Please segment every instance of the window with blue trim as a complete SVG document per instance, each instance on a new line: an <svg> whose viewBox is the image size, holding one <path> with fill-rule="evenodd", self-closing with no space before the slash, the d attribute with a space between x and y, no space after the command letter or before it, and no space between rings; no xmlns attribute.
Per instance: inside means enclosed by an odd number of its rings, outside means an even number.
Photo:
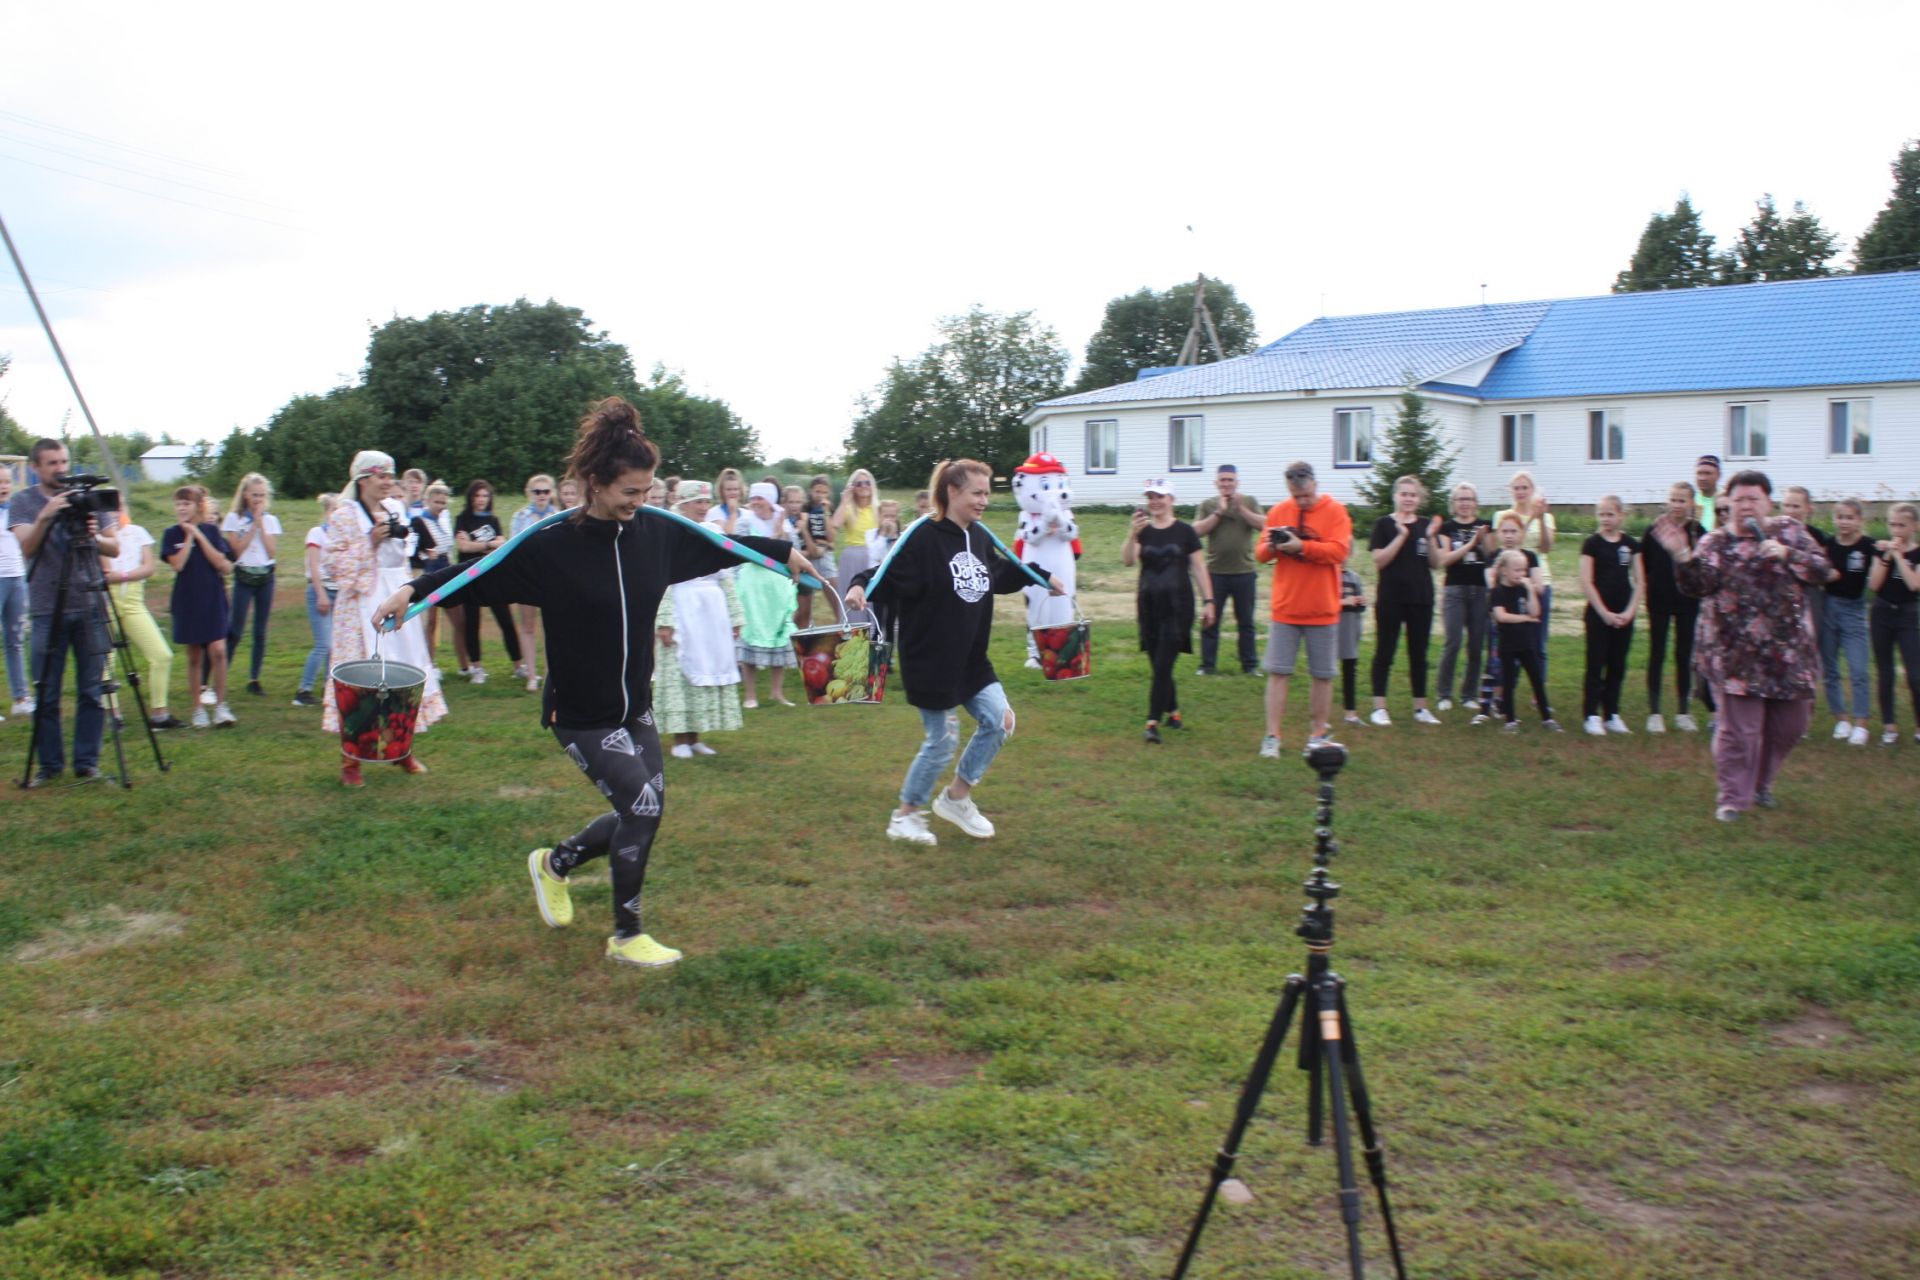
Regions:
<svg viewBox="0 0 1920 1280"><path fill-rule="evenodd" d="M1624 462L1625 450L1624 426L1621 411L1612 409L1589 410L1589 461L1594 462Z"/></svg>
<svg viewBox="0 0 1920 1280"><path fill-rule="evenodd" d="M1089 473L1115 473L1118 468L1118 421L1113 419L1103 420L1090 420L1086 422L1086 439L1085 470Z"/></svg>
<svg viewBox="0 0 1920 1280"><path fill-rule="evenodd" d="M1169 469L1175 471L1197 471L1204 467L1204 417L1195 415L1171 417L1169 431Z"/></svg>
<svg viewBox="0 0 1920 1280"><path fill-rule="evenodd" d="M1334 459L1337 466L1371 466L1373 462L1373 410L1369 408L1342 408L1334 410Z"/></svg>
<svg viewBox="0 0 1920 1280"><path fill-rule="evenodd" d="M1829 433L1828 452L1830 456L1867 456L1871 454L1871 399L1835 400L1829 402Z"/></svg>

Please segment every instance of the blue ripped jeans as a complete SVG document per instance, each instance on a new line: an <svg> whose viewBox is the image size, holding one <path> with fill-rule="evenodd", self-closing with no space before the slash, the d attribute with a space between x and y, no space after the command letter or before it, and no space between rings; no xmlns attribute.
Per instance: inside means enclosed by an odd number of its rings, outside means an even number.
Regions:
<svg viewBox="0 0 1920 1280"><path fill-rule="evenodd" d="M936 710L918 708L926 735L907 773L900 796L901 804L923 809L930 801L934 786L959 745L959 708ZM987 685L961 705L978 722L958 765L957 775L970 786L978 784L1012 730L1007 726L1012 714L1003 687L997 682Z"/></svg>

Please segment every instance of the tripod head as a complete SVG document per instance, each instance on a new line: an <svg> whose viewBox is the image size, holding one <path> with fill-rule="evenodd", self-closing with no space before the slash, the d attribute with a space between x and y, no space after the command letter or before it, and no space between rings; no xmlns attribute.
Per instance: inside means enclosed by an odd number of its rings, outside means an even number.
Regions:
<svg viewBox="0 0 1920 1280"><path fill-rule="evenodd" d="M1331 950L1334 942L1334 913L1330 904L1340 894L1341 886L1328 878L1327 869L1340 849L1331 829L1335 791L1334 780L1350 759L1347 748L1337 742L1323 741L1307 748L1302 759L1320 778L1315 815L1314 869L1302 886L1310 902L1302 911L1302 918L1294 932L1307 943L1310 952L1322 957Z"/></svg>

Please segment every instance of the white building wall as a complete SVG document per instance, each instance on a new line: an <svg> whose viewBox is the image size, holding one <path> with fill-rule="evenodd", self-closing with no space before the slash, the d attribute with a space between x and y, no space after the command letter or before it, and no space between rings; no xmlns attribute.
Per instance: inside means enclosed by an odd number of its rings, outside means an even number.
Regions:
<svg viewBox="0 0 1920 1280"><path fill-rule="evenodd" d="M1505 505L1510 476L1524 465L1551 502L1585 506L1611 492L1634 504L1660 504L1674 479L1691 479L1695 459L1704 452L1723 455L1727 474L1748 465L1767 472L1776 486L1805 484L1821 502L1850 495L1880 502L1920 498L1920 383L1866 387L1644 396L1477 404L1433 395L1427 401L1450 445L1458 449L1455 478L1473 482L1488 506ZM1071 474L1077 502L1118 504L1135 501L1147 476L1169 475L1183 506L1212 493L1212 471L1224 461L1240 469L1242 487L1265 503L1284 495L1283 467L1297 457L1314 463L1324 492L1348 503L1368 469L1334 465L1333 413L1336 408L1373 408L1376 440L1385 433L1398 409L1397 392L1375 391L1201 402L1188 405L1086 407L1050 413L1034 427ZM1828 404L1841 397L1872 402L1873 452L1865 457L1828 457ZM1768 403L1768 456L1750 460L1728 457L1728 405L1758 400ZM1204 466L1199 472L1171 472L1168 465L1169 421L1186 413L1202 415L1206 423ZM1625 429L1625 458L1619 462L1593 462L1588 459L1588 412L1595 409L1618 409ZM1085 468L1085 423L1105 418L1119 422L1120 450L1115 474L1091 474ZM1535 458L1530 465L1500 459L1502 414L1535 413Z"/></svg>

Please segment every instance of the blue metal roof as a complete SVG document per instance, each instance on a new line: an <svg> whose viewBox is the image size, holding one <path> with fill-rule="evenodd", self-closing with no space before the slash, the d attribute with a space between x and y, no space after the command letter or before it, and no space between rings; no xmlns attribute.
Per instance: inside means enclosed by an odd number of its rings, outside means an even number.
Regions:
<svg viewBox="0 0 1920 1280"><path fill-rule="evenodd" d="M1920 381L1920 272L1899 273L1318 319L1247 356L1043 402L1049 408L1314 390L1353 390L1417 385L1492 400ZM1498 355L1479 386L1449 383L1442 376Z"/></svg>

